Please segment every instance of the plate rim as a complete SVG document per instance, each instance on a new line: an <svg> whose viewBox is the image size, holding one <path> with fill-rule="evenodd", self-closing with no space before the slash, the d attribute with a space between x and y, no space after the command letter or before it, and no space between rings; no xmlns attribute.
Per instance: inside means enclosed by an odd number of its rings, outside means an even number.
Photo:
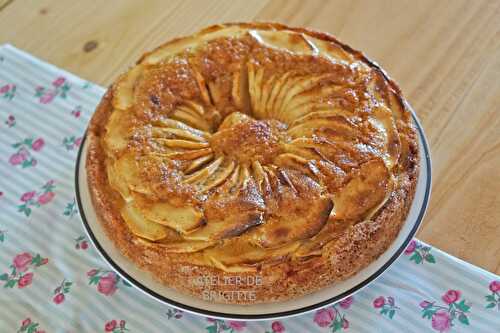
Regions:
<svg viewBox="0 0 500 333"><path fill-rule="evenodd" d="M131 276L116 263L107 253L100 244L93 232L87 220L81 199L79 176L83 150L87 137L87 130L85 131L77 154L74 174L75 180L75 195L80 217L86 233L99 254L110 267L118 274L142 292L161 303L193 314L217 318L233 320L266 320L289 317L311 312L337 302L359 291L374 281L384 273L401 255L415 235L423 221L429 202L431 192L432 176L432 167L428 142L418 118L412 107L409 107L418 132L418 137L421 139L424 152L420 152L421 158L425 158L425 163L427 170L427 178L425 184L425 191L423 201L419 213L411 230L402 244L394 253L389 260L384 263L381 267L366 279L342 293L317 303L312 304L301 308L279 312L275 312L263 314L241 314L227 313L202 309L175 301L152 290Z"/></svg>

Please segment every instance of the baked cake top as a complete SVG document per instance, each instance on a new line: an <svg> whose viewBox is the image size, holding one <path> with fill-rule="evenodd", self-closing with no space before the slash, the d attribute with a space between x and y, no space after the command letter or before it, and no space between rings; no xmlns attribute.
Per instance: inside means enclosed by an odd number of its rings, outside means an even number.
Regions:
<svg viewBox="0 0 500 333"><path fill-rule="evenodd" d="M352 225L375 218L397 185L399 173L407 168L405 138L412 135L410 114L403 104L398 91L379 68L367 62L363 56L341 44L296 31L240 24L216 28L168 43L146 55L112 86L112 110L102 142L109 185L120 194L121 215L139 241L172 253L190 253L193 264L216 267L227 272L252 270L259 264L287 258L304 258L322 254L320 249Z"/></svg>

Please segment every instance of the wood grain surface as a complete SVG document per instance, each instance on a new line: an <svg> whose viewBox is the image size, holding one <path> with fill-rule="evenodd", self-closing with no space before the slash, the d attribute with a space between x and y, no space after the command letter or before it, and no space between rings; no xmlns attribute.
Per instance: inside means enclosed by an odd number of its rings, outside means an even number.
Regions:
<svg viewBox="0 0 500 333"><path fill-rule="evenodd" d="M429 210L417 237L449 253L500 275L500 1L464 0L346 1L258 0L190 1L186 0L156 1L117 0L111 1L56 1L0 0L0 43L8 42L62 68L102 85L107 85L146 51L173 37L191 33L207 25L219 22L256 20L281 22L290 25L311 27L331 33L381 64L398 83L421 119L431 145L433 164L433 190Z"/></svg>

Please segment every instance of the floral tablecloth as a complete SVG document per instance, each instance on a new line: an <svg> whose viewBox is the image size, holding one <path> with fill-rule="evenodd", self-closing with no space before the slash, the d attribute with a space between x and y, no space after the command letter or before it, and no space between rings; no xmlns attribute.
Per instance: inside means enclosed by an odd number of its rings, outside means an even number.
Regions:
<svg viewBox="0 0 500 333"><path fill-rule="evenodd" d="M112 271L90 245L82 227L74 197L74 165L77 151L87 123L104 89L35 58L9 45L3 45L0 51L0 332L209 332L414 332L500 332L500 277L452 257L417 240L412 241L402 257L379 279L361 291L339 303L314 312L283 320L243 322L218 320L198 316L167 307L136 290Z"/></svg>

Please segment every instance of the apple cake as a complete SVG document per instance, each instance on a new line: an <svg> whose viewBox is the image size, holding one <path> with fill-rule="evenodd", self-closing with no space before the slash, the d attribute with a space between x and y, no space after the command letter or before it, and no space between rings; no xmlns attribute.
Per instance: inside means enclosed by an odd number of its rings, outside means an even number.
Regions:
<svg viewBox="0 0 500 333"><path fill-rule="evenodd" d="M239 23L212 26L188 37L175 39L142 56L138 62L110 86L92 118L87 134L86 172L93 205L108 236L123 254L162 283L179 291L213 302L247 304L285 300L307 294L352 276L382 254L396 237L406 218L413 199L418 175L418 141L410 110L398 87L377 64L328 34L274 23Z"/></svg>

